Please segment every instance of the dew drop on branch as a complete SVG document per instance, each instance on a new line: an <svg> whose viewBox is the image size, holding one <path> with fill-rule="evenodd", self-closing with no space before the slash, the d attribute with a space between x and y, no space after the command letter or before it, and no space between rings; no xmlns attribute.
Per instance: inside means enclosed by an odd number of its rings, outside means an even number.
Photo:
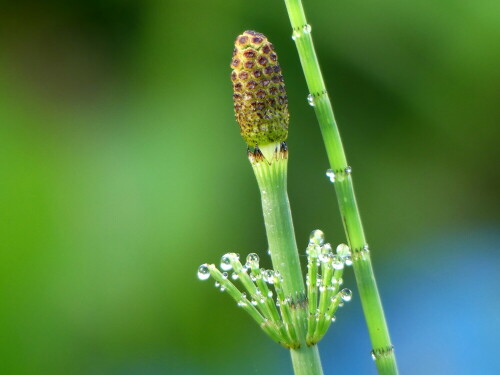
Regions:
<svg viewBox="0 0 500 375"><path fill-rule="evenodd" d="M210 272L208 266L205 264L204 264L199 267L197 275L200 280L207 280L210 276Z"/></svg>
<svg viewBox="0 0 500 375"><path fill-rule="evenodd" d="M344 259L347 257L351 256L351 252L349 246L345 244L339 244L336 249L337 254L340 258Z"/></svg>
<svg viewBox="0 0 500 375"><path fill-rule="evenodd" d="M321 230L317 229L311 232L309 241L311 244L315 244L320 246L323 245L325 238L324 234Z"/></svg>
<svg viewBox="0 0 500 375"><path fill-rule="evenodd" d="M259 256L255 253L249 253L246 259L246 266L249 268L258 268L259 266L259 260L260 260Z"/></svg>
<svg viewBox="0 0 500 375"><path fill-rule="evenodd" d="M310 93L307 97L308 104L313 107L315 106L314 96L311 94Z"/></svg>
<svg viewBox="0 0 500 375"><path fill-rule="evenodd" d="M228 252L227 254L223 255L221 259L221 262L220 267L223 271L227 271L232 269L231 260L231 256Z"/></svg>
<svg viewBox="0 0 500 375"><path fill-rule="evenodd" d="M342 289L340 293L341 293L341 297L343 301L348 302L352 299L352 291L349 289L346 288Z"/></svg>
<svg viewBox="0 0 500 375"><path fill-rule="evenodd" d="M332 169L328 169L326 172L326 176L329 178L332 183L336 182L335 181L335 174L333 170Z"/></svg>

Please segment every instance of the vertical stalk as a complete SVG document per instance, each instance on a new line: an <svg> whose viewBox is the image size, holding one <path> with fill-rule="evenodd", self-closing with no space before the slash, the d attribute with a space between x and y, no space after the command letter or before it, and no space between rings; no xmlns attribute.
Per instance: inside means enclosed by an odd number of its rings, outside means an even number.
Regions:
<svg viewBox="0 0 500 375"><path fill-rule="evenodd" d="M306 342L307 302L305 298L305 290L295 236L287 190L287 151L283 149L275 155L270 163L261 155L259 159L250 158L258 183L261 196L263 212L269 248L274 268L283 278L282 286L286 297L291 298L290 304L295 327L300 344L299 349L291 349L291 356L295 375L323 375L317 344L309 347Z"/></svg>
<svg viewBox="0 0 500 375"><path fill-rule="evenodd" d="M311 28L307 22L301 0L285 0L287 9L293 30L293 38L296 44L310 94L309 98L310 104L314 106L327 152L330 165L335 175L335 188L346 234L349 244L353 252L353 267L373 349L372 354L380 374L398 374L396 361L376 282L366 241L352 183L351 169L348 165L337 125L335 120L331 103L324 82L314 47L311 34Z"/></svg>

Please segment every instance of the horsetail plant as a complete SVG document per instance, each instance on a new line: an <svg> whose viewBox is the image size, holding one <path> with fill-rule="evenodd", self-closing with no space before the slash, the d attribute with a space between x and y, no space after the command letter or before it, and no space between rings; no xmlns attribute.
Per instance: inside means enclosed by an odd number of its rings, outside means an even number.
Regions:
<svg viewBox="0 0 500 375"><path fill-rule="evenodd" d="M248 146L247 154L258 182L270 255L274 270L260 269L258 255L254 253L248 254L245 264L241 264L239 254L229 252L221 257L220 271L214 264L202 264L198 270L198 276L202 281L213 277L216 286L230 295L258 324L271 339L290 350L295 375L323 375L317 344L334 320L337 309L351 299L352 293L347 289L341 289L343 268L352 263L349 247L344 244L339 245L334 253L331 245L325 242L323 231L316 230L311 233L306 251L308 262L308 273L304 284L287 192L287 174L288 150L285 141L287 137L289 120L287 97L281 71L274 48L263 34L252 31L246 31L236 39L231 65L235 115L240 127L241 134ZM241 283L243 292L234 284L237 280Z"/></svg>
<svg viewBox="0 0 500 375"><path fill-rule="evenodd" d="M380 375L393 375L398 374L396 360L375 278L368 248L353 187L352 170L347 161L331 104L322 75L311 35L311 27L307 22L301 0L285 0L286 6L293 30L292 38L295 42L309 91L308 102L314 108L320 127L331 169L327 170L327 176L334 185L347 238L353 253L353 266L362 305L372 345L372 355Z"/></svg>

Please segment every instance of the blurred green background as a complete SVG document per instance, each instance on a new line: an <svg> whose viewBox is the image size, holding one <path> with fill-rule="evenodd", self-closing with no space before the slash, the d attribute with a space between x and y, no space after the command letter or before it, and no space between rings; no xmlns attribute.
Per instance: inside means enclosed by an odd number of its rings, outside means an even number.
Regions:
<svg viewBox="0 0 500 375"><path fill-rule="evenodd" d="M217 261L225 251L258 252L268 267L265 236L257 187L233 116L229 65L234 37L247 28L265 33L276 46L287 86L291 116L290 135L289 191L300 249L305 248L310 230L320 227L334 245L345 241L332 186L324 175L328 165L314 113L306 101L307 94L283 1L178 1L152 0L22 1L2 3L0 23L0 374L27 374L290 374L288 352L273 344L228 297L195 277L198 264ZM349 1L305 0L305 5L354 176L360 205L402 374L500 374L498 346L498 251L500 75L500 4L497 0ZM327 373L375 374L359 301L355 298L341 312L320 348ZM352 274L344 282L356 292Z"/></svg>

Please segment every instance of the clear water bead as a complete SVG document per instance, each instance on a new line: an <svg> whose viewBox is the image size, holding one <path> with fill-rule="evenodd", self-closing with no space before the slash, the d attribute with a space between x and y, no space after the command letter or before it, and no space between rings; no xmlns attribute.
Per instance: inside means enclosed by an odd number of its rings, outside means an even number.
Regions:
<svg viewBox="0 0 500 375"><path fill-rule="evenodd" d="M231 277L233 280L237 280L239 277L237 273L233 272L231 276Z"/></svg>
<svg viewBox="0 0 500 375"><path fill-rule="evenodd" d="M314 96L311 94L310 93L307 97L307 100L309 105L314 107L315 105Z"/></svg>
<svg viewBox="0 0 500 375"><path fill-rule="evenodd" d="M223 278L226 279L228 278L228 273L227 272L223 272L222 275Z"/></svg>
<svg viewBox="0 0 500 375"><path fill-rule="evenodd" d="M259 264L259 260L260 260L259 256L255 253L249 253L246 259L246 266L250 268L258 268Z"/></svg>
<svg viewBox="0 0 500 375"><path fill-rule="evenodd" d="M319 256L319 258L320 262L325 263L327 263L330 259L329 255L328 253L324 253L322 252Z"/></svg>
<svg viewBox="0 0 500 375"><path fill-rule="evenodd" d="M332 183L336 182L335 181L335 174L333 170L332 169L328 169L326 172L326 176L329 178Z"/></svg>
<svg viewBox="0 0 500 375"><path fill-rule="evenodd" d="M348 256L344 258L345 265L350 266L354 263L353 262L351 256Z"/></svg>
<svg viewBox="0 0 500 375"><path fill-rule="evenodd" d="M352 168L349 166L347 166L344 170L346 174L351 174L352 172Z"/></svg>
<svg viewBox="0 0 500 375"><path fill-rule="evenodd" d="M323 245L325 239L325 235L324 234L321 230L317 229L311 232L309 242L313 244L319 245L319 246Z"/></svg>
<svg viewBox="0 0 500 375"><path fill-rule="evenodd" d="M264 277L266 282L270 284L274 284L275 280L275 272L272 270L266 270L264 273Z"/></svg>
<svg viewBox="0 0 500 375"><path fill-rule="evenodd" d="M327 243L322 246L322 252L325 253L331 253L333 251L332 247L330 243Z"/></svg>
<svg viewBox="0 0 500 375"><path fill-rule="evenodd" d="M340 293L341 293L341 297L343 301L348 302L352 299L352 291L349 289L346 288L342 289Z"/></svg>
<svg viewBox="0 0 500 375"><path fill-rule="evenodd" d="M336 251L339 257L345 260L345 258L351 256L351 252L349 246L345 244L341 244L337 246Z"/></svg>
<svg viewBox="0 0 500 375"><path fill-rule="evenodd" d="M333 317L332 315L331 320L332 323L336 321L336 317L334 315Z"/></svg>
<svg viewBox="0 0 500 375"><path fill-rule="evenodd" d="M220 291L223 292L226 290L226 287L222 285L220 288Z"/></svg>
<svg viewBox="0 0 500 375"><path fill-rule="evenodd" d="M219 288L221 284L217 281L216 281L214 285L215 285L216 288Z"/></svg>
<svg viewBox="0 0 500 375"><path fill-rule="evenodd" d="M231 260L232 253L227 253L221 257L221 262L220 267L223 271L227 271L232 269Z"/></svg>
<svg viewBox="0 0 500 375"><path fill-rule="evenodd" d="M300 31L296 30L294 30L292 35L292 39L295 41L296 39L300 38L301 34L300 35Z"/></svg>
<svg viewBox="0 0 500 375"><path fill-rule="evenodd" d="M312 30L312 29L311 25L307 24L303 27L303 32L306 33L306 34L311 32Z"/></svg>
<svg viewBox="0 0 500 375"><path fill-rule="evenodd" d="M333 255L332 260L332 265L335 270L342 270L344 267L344 263L341 258L337 255Z"/></svg>
<svg viewBox="0 0 500 375"><path fill-rule="evenodd" d="M210 272L207 264L204 264L199 267L197 275L200 280L207 280L210 276Z"/></svg>

